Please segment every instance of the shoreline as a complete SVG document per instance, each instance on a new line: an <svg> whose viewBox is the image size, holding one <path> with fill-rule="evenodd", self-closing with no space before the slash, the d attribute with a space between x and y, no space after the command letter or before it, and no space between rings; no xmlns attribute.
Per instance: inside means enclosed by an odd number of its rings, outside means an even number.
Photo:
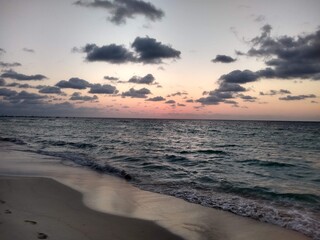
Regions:
<svg viewBox="0 0 320 240"><path fill-rule="evenodd" d="M185 239L218 239L253 240L257 239L262 240L272 239L295 240L305 240L311 239L300 233L277 226L261 222L245 217L241 217L225 211L204 207L200 205L194 204L169 196L141 190L133 186L122 179L107 175L97 173L82 167L69 166L62 164L61 159L37 154L24 151L25 147L7 143L0 143L0 150L2 156L0 163L0 179L5 178L16 178L18 182L26 177L37 177L43 179L47 179L40 182L58 182L63 184L62 187L71 191L75 190L78 196L78 201L88 210L96 212L98 214L105 214L117 217L123 217L140 221L144 221L140 230L152 223L153 227L163 229L175 237L180 236ZM23 199L25 195L20 193L11 198L15 201ZM44 208L43 213L50 210L50 204ZM50 188L46 187L47 194L53 194ZM81 218L78 213L74 212L77 221ZM23 230L26 227L20 222L18 226ZM8 216L2 212L7 209L2 209L1 216ZM0 193L0 199L6 201L2 195ZM64 220L65 211L63 211L62 218ZM133 237L123 239L139 239ZM26 188L33 189L32 185ZM170 239L163 237L158 239ZM59 227L64 228L70 225L64 226ZM69 239L65 237L61 238L59 239ZM69 203L68 207L73 207ZM95 238L91 237L91 239L101 239ZM151 239L157 239L153 237Z"/></svg>
<svg viewBox="0 0 320 240"><path fill-rule="evenodd" d="M1 210L0 221L0 238L4 240L17 239L51 239L79 239L77 240L94 239L161 239L182 240L182 238L175 235L163 228L150 221L124 217L98 212L88 208L83 203L81 193L51 179L34 177L0 177L0 206Z"/></svg>

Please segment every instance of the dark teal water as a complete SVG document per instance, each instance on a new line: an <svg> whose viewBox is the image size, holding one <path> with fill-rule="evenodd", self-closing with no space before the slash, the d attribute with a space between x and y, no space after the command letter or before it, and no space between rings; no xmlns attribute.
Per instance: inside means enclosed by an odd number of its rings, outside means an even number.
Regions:
<svg viewBox="0 0 320 240"><path fill-rule="evenodd" d="M31 152L62 157L61 163L74 166L83 166L105 174L111 174L125 178L138 187L147 190L175 196L204 206L218 208L238 214L299 231L316 239L320 238L320 123L296 122L230 121L168 120L146 120L59 118L0 118L0 139L26 145Z"/></svg>

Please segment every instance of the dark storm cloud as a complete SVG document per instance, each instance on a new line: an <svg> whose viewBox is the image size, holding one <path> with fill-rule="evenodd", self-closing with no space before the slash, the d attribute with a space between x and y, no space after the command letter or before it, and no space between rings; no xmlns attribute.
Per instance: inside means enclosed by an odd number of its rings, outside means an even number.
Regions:
<svg viewBox="0 0 320 240"><path fill-rule="evenodd" d="M33 75L27 75L19 73L16 72L12 70L7 70L9 71L5 71L1 76L1 77L6 78L14 79L16 80L23 81L40 80L47 79L47 77L43 75L39 74Z"/></svg>
<svg viewBox="0 0 320 240"><path fill-rule="evenodd" d="M16 91L6 88L0 88L0 96L10 97L16 95L17 93Z"/></svg>
<svg viewBox="0 0 320 240"><path fill-rule="evenodd" d="M102 84L92 84L90 89L89 93L98 94L114 94L118 92L116 88L116 87L113 86L108 84L100 85Z"/></svg>
<svg viewBox="0 0 320 240"><path fill-rule="evenodd" d="M179 59L180 57L181 52L172 48L171 46L163 44L160 42L156 41L156 39L147 37L143 38L141 37L137 37L134 41L131 46L133 47L135 51L138 55L138 61L143 63L146 64L155 64L162 63L162 59L168 59L170 58L175 59Z"/></svg>
<svg viewBox="0 0 320 240"><path fill-rule="evenodd" d="M42 88L39 91L39 93L50 94L63 94L63 93L59 87L51 86L46 86Z"/></svg>
<svg viewBox="0 0 320 240"><path fill-rule="evenodd" d="M6 85L6 81L4 79L0 78L0 86L5 86Z"/></svg>
<svg viewBox="0 0 320 240"><path fill-rule="evenodd" d="M82 79L76 78L70 78L68 81L64 80L59 81L55 86L56 86L60 88L64 88L79 89L86 89L86 88L91 86L91 84L87 81Z"/></svg>
<svg viewBox="0 0 320 240"><path fill-rule="evenodd" d="M132 76L134 77L130 78L128 82L133 83L141 84L145 84L150 85L154 83L155 79L153 75L151 74L147 74L146 76L142 77L136 76Z"/></svg>
<svg viewBox="0 0 320 240"><path fill-rule="evenodd" d="M32 53L36 53L35 52L33 49L27 48L23 48L22 50L26 52Z"/></svg>
<svg viewBox="0 0 320 240"><path fill-rule="evenodd" d="M134 62L136 61L133 55L133 53L128 50L123 46L114 44L106 45L99 47L97 45L93 44L88 44L80 50L86 53L87 53L86 60L91 62L98 61L103 61L108 62L113 64L117 64L130 62Z"/></svg>
<svg viewBox="0 0 320 240"><path fill-rule="evenodd" d="M21 64L17 62L9 63L4 62L0 62L0 67L7 68L16 67L21 66Z"/></svg>
<svg viewBox="0 0 320 240"><path fill-rule="evenodd" d="M119 79L120 78L109 76L104 76L105 81L106 80L113 81L118 81Z"/></svg>
<svg viewBox="0 0 320 240"><path fill-rule="evenodd" d="M320 80L320 30L310 34L301 35L296 37L282 36L275 38L271 37L270 35L272 28L270 25L265 25L262 29L261 35L256 37L251 40L252 46L247 53L248 56L255 57L260 57L264 59L265 63L268 67L264 70L258 71L257 74L261 77L271 78L290 79L295 78Z"/></svg>
<svg viewBox="0 0 320 240"><path fill-rule="evenodd" d="M92 96L84 96L80 94L82 93L78 92L74 92L69 99L69 100L76 101L93 101L98 100L98 97L96 95Z"/></svg>
<svg viewBox="0 0 320 240"><path fill-rule="evenodd" d="M150 98L145 101L165 101L166 99L161 96L157 96L157 97Z"/></svg>
<svg viewBox="0 0 320 240"><path fill-rule="evenodd" d="M280 97L279 100L291 101L294 100L302 100L310 98L316 98L316 95L312 94L308 94L310 95L300 95L292 96L294 95L289 95L285 97Z"/></svg>
<svg viewBox="0 0 320 240"><path fill-rule="evenodd" d="M225 55L217 55L215 58L215 59L210 60L215 63L219 62L224 63L229 63L234 62L237 60L229 56Z"/></svg>
<svg viewBox="0 0 320 240"><path fill-rule="evenodd" d="M138 90L133 89L135 88L130 88L129 91L124 92L122 93L122 97L140 98L147 98L147 95L152 93L150 91L150 90L146 88L142 88Z"/></svg>
<svg viewBox="0 0 320 240"><path fill-rule="evenodd" d="M286 94L290 94L292 93L288 90L284 89L279 89L281 90L271 90L268 92L260 92L260 95L263 96L270 96L279 95Z"/></svg>
<svg viewBox="0 0 320 240"><path fill-rule="evenodd" d="M139 0L116 0L112 1L106 0L101 0L87 1L80 0L73 3L79 6L97 8L101 8L107 10L111 16L109 20L117 25L126 23L126 19L133 19L137 16L143 16L149 20L154 21L161 20L165 13L160 9L156 8L152 3Z"/></svg>

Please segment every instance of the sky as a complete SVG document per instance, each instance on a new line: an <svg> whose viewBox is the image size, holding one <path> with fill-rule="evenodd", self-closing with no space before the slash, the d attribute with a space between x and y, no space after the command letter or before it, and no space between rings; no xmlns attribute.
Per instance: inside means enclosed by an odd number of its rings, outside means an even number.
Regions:
<svg viewBox="0 0 320 240"><path fill-rule="evenodd" d="M320 1L316 0L251 0L210 0L77 0L0 0L0 115L42 116L153 118L292 120L320 121Z"/></svg>

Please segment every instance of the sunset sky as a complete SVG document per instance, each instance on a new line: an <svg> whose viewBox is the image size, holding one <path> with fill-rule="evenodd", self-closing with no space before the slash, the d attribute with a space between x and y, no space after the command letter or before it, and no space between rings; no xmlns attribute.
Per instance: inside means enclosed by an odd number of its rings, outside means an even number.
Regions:
<svg viewBox="0 0 320 240"><path fill-rule="evenodd" d="M53 116L156 118L235 119L295 120L320 120L320 0L237 1L157 0L148 1L136 0L0 0L0 115L30 115Z"/></svg>

